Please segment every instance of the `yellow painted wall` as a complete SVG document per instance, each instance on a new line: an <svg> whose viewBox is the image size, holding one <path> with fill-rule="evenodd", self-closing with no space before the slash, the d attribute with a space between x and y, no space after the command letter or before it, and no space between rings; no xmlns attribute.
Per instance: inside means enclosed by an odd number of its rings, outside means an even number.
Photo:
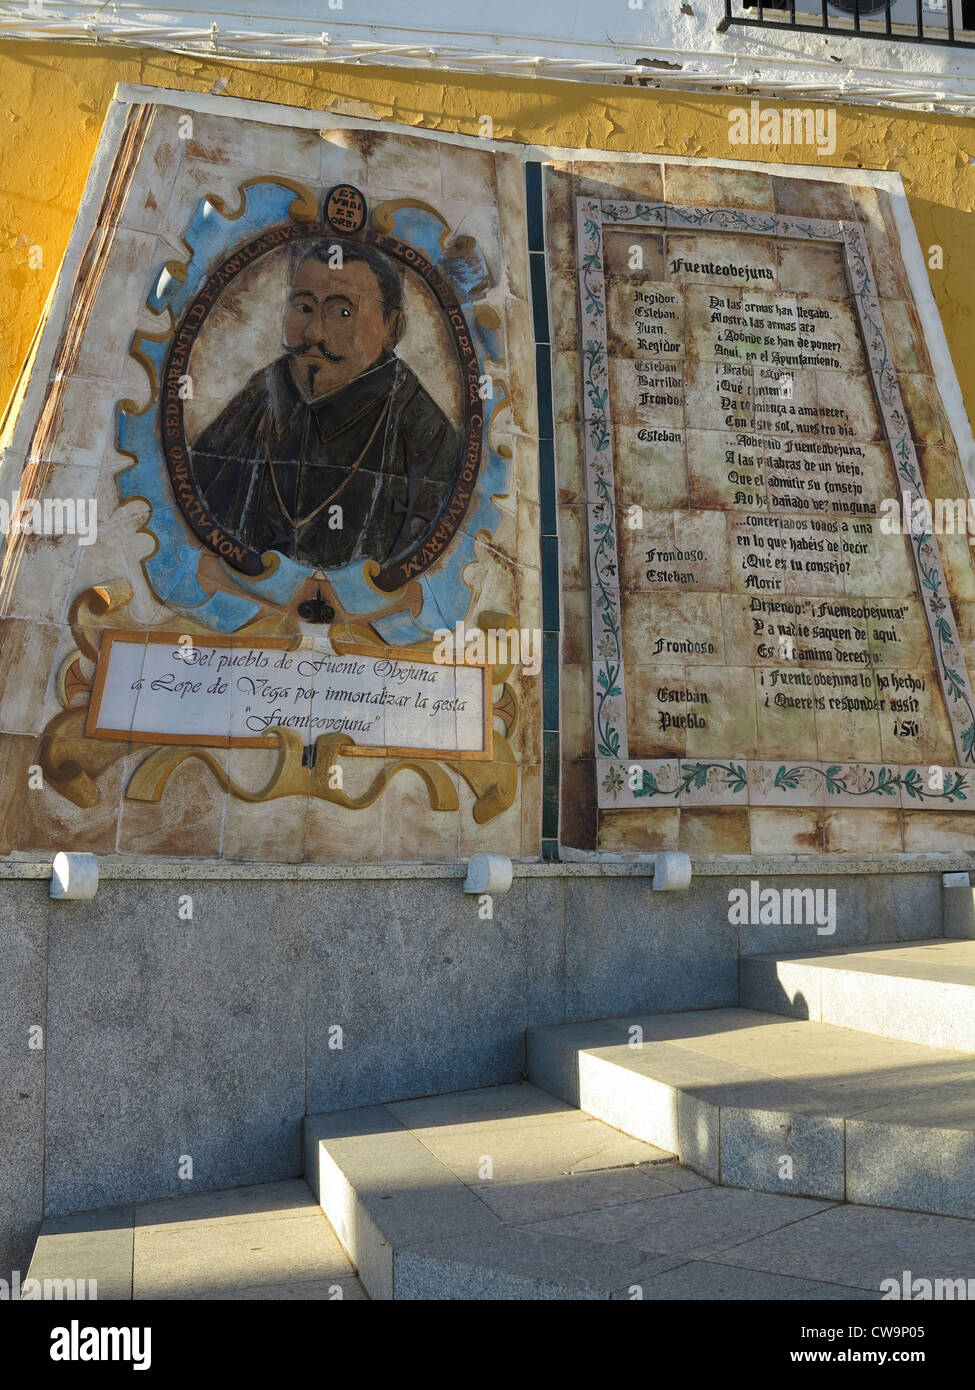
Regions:
<svg viewBox="0 0 975 1390"><path fill-rule="evenodd" d="M68 44L0 42L0 401L7 401L24 359L69 235L105 113L116 83L137 83L206 92L226 78L225 95L354 114L446 131L476 135L479 116L491 115L495 138L576 147L720 158L742 157L743 148L729 145L727 111L744 100L615 86L328 65L277 65L203 60L150 51ZM942 245L945 269L929 273L971 418L975 411L975 121L865 107L839 107L837 153L824 162L851 167L897 170L902 174L922 246ZM761 149L761 158L784 163L816 163L807 146Z"/></svg>

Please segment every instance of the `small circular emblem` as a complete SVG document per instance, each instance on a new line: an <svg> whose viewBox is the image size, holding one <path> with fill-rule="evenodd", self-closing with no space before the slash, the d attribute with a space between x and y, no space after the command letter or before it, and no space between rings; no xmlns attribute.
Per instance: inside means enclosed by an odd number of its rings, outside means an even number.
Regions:
<svg viewBox="0 0 975 1390"><path fill-rule="evenodd" d="M333 187L328 193L325 200L325 218L335 231L345 235L357 233L364 226L366 219L366 202L362 193L352 185L342 184Z"/></svg>

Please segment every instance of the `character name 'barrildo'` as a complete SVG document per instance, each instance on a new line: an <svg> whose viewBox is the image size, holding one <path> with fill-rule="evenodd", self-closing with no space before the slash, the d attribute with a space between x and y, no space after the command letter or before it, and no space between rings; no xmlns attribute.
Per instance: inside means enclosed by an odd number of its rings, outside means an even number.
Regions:
<svg viewBox="0 0 975 1390"><path fill-rule="evenodd" d="M435 645L432 658L436 663L449 665L492 666L521 665L526 675L537 675L541 669L542 647L541 631L533 629L465 628L463 621L457 621L454 630L440 628L434 632Z"/></svg>

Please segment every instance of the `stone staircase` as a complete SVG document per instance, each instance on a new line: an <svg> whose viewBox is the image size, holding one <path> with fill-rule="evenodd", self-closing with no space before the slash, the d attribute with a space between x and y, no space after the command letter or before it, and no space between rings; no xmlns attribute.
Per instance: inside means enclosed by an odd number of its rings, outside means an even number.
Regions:
<svg viewBox="0 0 975 1390"><path fill-rule="evenodd" d="M934 1047L975 1053L975 940L934 939L850 948L814 954L743 956L740 971L740 1002L744 1007L822 1022Z"/></svg>
<svg viewBox="0 0 975 1390"><path fill-rule="evenodd" d="M739 1007L622 1017L533 1028L527 1037L528 1081L305 1118L305 1184L283 1183L48 1220L41 1231L29 1277L38 1280L98 1274L100 1298L133 1298L624 1299L877 1300L887 1280L975 1278L975 940L935 940L743 958Z"/></svg>
<svg viewBox="0 0 975 1390"><path fill-rule="evenodd" d="M311 1117L306 1120L306 1178L371 1297L383 1299L620 1299L655 1273L661 1262L638 1242L606 1243L580 1240L558 1229L558 1218L622 1204L635 1204L707 1183L682 1170L670 1154L625 1135L530 1086L516 1084Z"/></svg>
<svg viewBox="0 0 975 1390"><path fill-rule="evenodd" d="M898 1275L916 1230L934 1231L965 1264L958 1276L975 1277L975 942L939 940L743 959L740 1007L663 1015L631 1016L530 1029L528 1036L528 1085L495 1088L307 1118L306 1177L371 1295L380 1298L704 1298L879 1297L876 1270L864 1253L865 1230ZM740 1221L730 1237L721 1220L735 1210ZM792 1258L807 1239L806 1262Z"/></svg>
<svg viewBox="0 0 975 1390"><path fill-rule="evenodd" d="M725 1185L975 1218L975 1056L881 1037L829 1024L787 1019L746 1009L726 1009L697 1013L618 1019L592 1025L533 1030L529 1040L530 1074L537 1083L611 1125L671 1151L700 1174Z"/></svg>

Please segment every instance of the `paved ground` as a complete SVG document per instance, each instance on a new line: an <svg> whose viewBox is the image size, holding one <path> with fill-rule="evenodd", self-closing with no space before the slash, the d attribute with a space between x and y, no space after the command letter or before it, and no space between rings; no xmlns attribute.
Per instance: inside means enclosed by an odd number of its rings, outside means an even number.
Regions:
<svg viewBox="0 0 975 1390"><path fill-rule="evenodd" d="M367 1295L303 1178L96 1212L46 1221L30 1270L30 1278L98 1278L98 1299L189 1299L306 1300L365 1299Z"/></svg>

